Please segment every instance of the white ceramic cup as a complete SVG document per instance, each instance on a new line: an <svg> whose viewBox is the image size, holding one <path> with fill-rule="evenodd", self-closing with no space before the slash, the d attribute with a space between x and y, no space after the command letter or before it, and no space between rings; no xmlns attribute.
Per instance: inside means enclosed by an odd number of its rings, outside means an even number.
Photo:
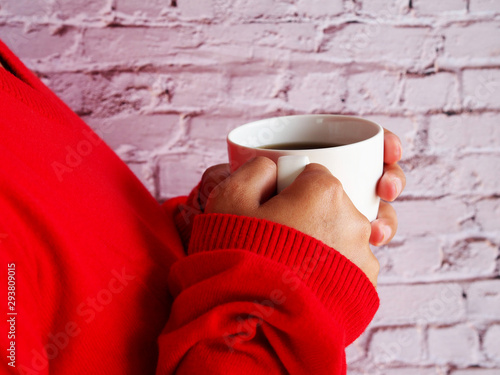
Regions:
<svg viewBox="0 0 500 375"><path fill-rule="evenodd" d="M358 210L370 221L376 220L380 200L376 193L376 186L383 172L383 154L384 134L382 126L368 120L352 116L330 115L297 115L265 119L243 125L231 131L227 137L229 160L232 172L249 160L257 156L262 156L272 159L278 166L278 192L286 188L305 167L309 162L323 164L341 183L346 193ZM259 147L288 143L316 143L341 144L341 146L307 149L272 149Z"/></svg>

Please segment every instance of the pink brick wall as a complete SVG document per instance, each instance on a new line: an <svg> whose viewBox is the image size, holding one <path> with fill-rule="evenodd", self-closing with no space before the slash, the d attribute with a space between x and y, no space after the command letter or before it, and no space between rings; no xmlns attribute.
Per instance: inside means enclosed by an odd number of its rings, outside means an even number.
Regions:
<svg viewBox="0 0 500 375"><path fill-rule="evenodd" d="M399 233L391 245L375 250L382 264L379 290L383 306L365 334L347 350L351 374L424 375L500 375L500 0L253 0L88 0L5 0L0 3L0 35L29 66L115 149L158 200L189 192L207 166L226 161L225 136L229 129L250 120L283 114L321 112L358 114L374 119L400 136L406 152L402 164L409 179L404 196L395 204L400 216Z"/></svg>

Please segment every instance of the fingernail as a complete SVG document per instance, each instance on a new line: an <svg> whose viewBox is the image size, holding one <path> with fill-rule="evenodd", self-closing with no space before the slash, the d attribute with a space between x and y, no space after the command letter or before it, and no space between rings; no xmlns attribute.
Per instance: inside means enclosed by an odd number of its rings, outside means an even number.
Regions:
<svg viewBox="0 0 500 375"><path fill-rule="evenodd" d="M384 233L383 241L384 243L387 242L390 238L392 234L392 229L388 226L384 226L383 229L383 235Z"/></svg>

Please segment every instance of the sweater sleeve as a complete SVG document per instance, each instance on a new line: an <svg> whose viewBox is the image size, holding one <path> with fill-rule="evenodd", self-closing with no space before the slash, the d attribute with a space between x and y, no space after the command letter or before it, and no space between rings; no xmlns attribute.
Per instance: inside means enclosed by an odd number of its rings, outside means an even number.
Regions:
<svg viewBox="0 0 500 375"><path fill-rule="evenodd" d="M361 334L373 317L379 305L379 300L374 288L362 271L341 254L317 240L291 228L261 219L221 214L204 214L195 217L188 256L178 261L171 269L168 282L174 301L168 322L159 338L159 361L156 374L286 374L346 374L345 347Z"/></svg>

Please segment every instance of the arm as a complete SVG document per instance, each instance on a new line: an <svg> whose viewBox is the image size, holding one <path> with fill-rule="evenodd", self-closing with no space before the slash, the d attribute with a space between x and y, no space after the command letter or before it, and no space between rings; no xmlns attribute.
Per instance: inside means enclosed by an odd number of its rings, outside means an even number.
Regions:
<svg viewBox="0 0 500 375"><path fill-rule="evenodd" d="M345 374L345 347L363 331L379 306L374 287L379 266L369 248L370 224L354 207L343 191L339 182L322 166L312 164L283 192L275 196L276 167L269 159L258 158L239 169L211 192L203 215L199 215L194 222L188 257L174 264L169 279L170 290L175 299L169 320L159 340L160 356L157 374L184 373L290 373ZM342 254L332 248L342 249Z"/></svg>

